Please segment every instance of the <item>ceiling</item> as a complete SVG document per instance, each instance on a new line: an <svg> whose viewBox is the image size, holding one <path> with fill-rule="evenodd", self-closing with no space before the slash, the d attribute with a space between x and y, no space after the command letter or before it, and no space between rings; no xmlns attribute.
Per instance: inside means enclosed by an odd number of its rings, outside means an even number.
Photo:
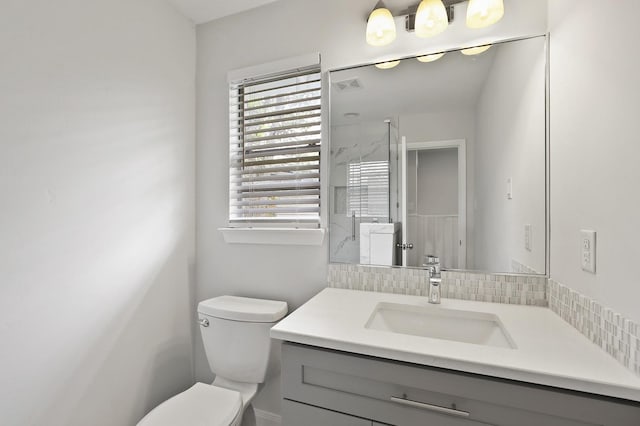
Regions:
<svg viewBox="0 0 640 426"><path fill-rule="evenodd" d="M267 4L272 3L279 0L166 0L172 4L184 15L193 20L196 24L200 24L255 8ZM399 13L407 9L408 7L417 5L418 0L388 0L384 3L393 13ZM376 4L374 0L368 0L371 4L371 9Z"/></svg>
<svg viewBox="0 0 640 426"><path fill-rule="evenodd" d="M421 63L414 59L406 59L394 69L381 70L371 66L360 67L331 72L331 115L332 125L338 125L364 121L381 120L397 116L450 110L474 110L495 56L501 45L496 45L486 53L475 56L465 56L457 52L450 52L438 61L430 63ZM356 89L338 90L337 83L356 79L361 87ZM358 113L357 119L344 115L350 113Z"/></svg>
<svg viewBox="0 0 640 426"><path fill-rule="evenodd" d="M197 24L203 23L258 7L278 0L167 0L172 4L183 14L194 21Z"/></svg>

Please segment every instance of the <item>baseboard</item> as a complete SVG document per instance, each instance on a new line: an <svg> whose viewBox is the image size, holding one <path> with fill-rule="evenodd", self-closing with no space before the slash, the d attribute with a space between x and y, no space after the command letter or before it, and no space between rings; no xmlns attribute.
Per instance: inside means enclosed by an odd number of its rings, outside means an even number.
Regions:
<svg viewBox="0 0 640 426"><path fill-rule="evenodd" d="M282 417L273 413L253 408L254 410L256 421L256 426L282 426Z"/></svg>

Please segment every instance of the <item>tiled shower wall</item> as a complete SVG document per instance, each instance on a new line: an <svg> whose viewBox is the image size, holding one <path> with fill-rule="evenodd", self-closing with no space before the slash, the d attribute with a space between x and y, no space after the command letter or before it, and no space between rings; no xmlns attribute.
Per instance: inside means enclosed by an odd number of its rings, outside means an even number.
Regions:
<svg viewBox="0 0 640 426"><path fill-rule="evenodd" d="M441 290L441 297L459 299L500 303L542 306L547 306L546 287L546 278L542 276L532 276L501 274L492 274L469 272L444 271L442 275ZM429 278L426 270L418 269L396 268L343 264L329 264L328 287L403 294L427 296L429 288Z"/></svg>

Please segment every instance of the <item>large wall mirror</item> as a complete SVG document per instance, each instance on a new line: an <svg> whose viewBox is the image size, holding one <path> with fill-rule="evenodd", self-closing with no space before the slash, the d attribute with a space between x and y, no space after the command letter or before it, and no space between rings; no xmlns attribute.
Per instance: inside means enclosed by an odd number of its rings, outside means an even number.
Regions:
<svg viewBox="0 0 640 426"><path fill-rule="evenodd" d="M330 198L330 261L336 263L423 267L431 255L437 257L443 269L538 274L546 274L548 216L546 203L548 183L546 115L547 39L542 36L494 44L475 51L450 51L445 54L403 59L397 63L385 63L331 71Z"/></svg>

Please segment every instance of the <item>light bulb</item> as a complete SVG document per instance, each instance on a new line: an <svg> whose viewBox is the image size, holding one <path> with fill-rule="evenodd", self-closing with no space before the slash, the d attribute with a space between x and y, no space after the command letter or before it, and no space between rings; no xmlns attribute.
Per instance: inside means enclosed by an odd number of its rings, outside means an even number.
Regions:
<svg viewBox="0 0 640 426"><path fill-rule="evenodd" d="M416 59L421 62L426 63L432 62L436 61L441 58L445 55L444 51L443 53L433 54L422 56L417 57Z"/></svg>
<svg viewBox="0 0 640 426"><path fill-rule="evenodd" d="M504 16L504 5L503 0L469 0L467 10L466 23L469 28L474 28L474 29L487 27L499 21Z"/></svg>
<svg viewBox="0 0 640 426"><path fill-rule="evenodd" d="M448 18L445 6L444 5L441 0L423 0L420 4L417 10L415 20L415 32L417 36L422 38L434 36L444 31L448 26Z"/></svg>
<svg viewBox="0 0 640 426"><path fill-rule="evenodd" d="M390 11L384 7L383 3L379 2L376 9L372 11L368 19L366 31L366 40L369 45L376 46L384 46L389 44L395 40L396 36L396 28L394 19Z"/></svg>
<svg viewBox="0 0 640 426"><path fill-rule="evenodd" d="M383 62L381 63L375 64L375 68L376 67L380 69L390 69L396 67L400 62L400 60L396 60L394 61Z"/></svg>
<svg viewBox="0 0 640 426"><path fill-rule="evenodd" d="M476 55L486 52L491 46L492 45L483 45L485 46L480 46L461 50L460 52L465 55L469 56Z"/></svg>

